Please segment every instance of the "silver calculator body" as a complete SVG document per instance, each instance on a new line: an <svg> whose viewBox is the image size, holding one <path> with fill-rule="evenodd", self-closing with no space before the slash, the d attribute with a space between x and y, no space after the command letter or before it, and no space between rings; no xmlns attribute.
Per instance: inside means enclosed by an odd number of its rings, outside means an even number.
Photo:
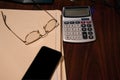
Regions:
<svg viewBox="0 0 120 80"><path fill-rule="evenodd" d="M95 41L96 39L94 27L91 15L91 11L89 6L83 7L75 7L71 6L73 7L68 6L70 7L63 7L62 22L63 39L63 41L67 42L80 43Z"/></svg>

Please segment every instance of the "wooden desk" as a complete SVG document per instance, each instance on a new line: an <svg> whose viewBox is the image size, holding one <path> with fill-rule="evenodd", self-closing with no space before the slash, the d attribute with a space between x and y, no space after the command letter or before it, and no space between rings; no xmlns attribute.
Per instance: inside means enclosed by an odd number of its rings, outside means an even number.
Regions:
<svg viewBox="0 0 120 80"><path fill-rule="evenodd" d="M103 2L97 0L96 4L94 6L94 12L93 17L95 28L97 40L95 42L78 44L66 43L64 41L64 47L66 64L67 80L120 80L120 30L120 14L119 14L112 8L110 8L104 5ZM87 5L92 5L91 1L89 0L76 0L76 2L72 2L68 0L55 0L55 2L51 5L41 5L41 8L44 9L57 9L62 10L63 5L64 6ZM9 2L0 1L0 8L25 9L37 9L31 4L20 4ZM111 1L113 0L110 1L111 3L115 0Z"/></svg>

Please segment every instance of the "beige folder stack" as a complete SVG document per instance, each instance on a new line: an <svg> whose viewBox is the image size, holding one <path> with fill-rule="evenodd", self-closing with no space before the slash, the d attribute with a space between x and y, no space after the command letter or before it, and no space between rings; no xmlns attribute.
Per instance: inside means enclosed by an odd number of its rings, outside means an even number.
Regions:
<svg viewBox="0 0 120 80"><path fill-rule="evenodd" d="M46 46L62 52L63 57L64 56L63 51L61 37L61 12L58 10L48 10L49 13L59 22L59 26L57 27L46 36L31 44L27 45L26 45L21 41L5 26L1 13L0 14L0 80L21 80L27 70L35 57L42 46ZM39 30L40 34L44 34L44 30L43 28L51 18L44 10L22 10L4 9L0 9L6 16L6 21L9 26L21 39L25 40L25 36L29 33L33 31ZM65 63L64 58L59 64L53 75L51 80L66 80L66 78Z"/></svg>

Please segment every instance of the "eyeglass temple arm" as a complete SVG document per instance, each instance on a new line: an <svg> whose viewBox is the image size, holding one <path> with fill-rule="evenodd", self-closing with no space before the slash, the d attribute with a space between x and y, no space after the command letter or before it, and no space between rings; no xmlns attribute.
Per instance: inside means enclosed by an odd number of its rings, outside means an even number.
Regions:
<svg viewBox="0 0 120 80"><path fill-rule="evenodd" d="M47 10L44 10L47 14L57 21ZM39 4L36 5L37 8L43 10L41 9ZM32 2L36 4L36 1L35 0L31 0L34 1Z"/></svg>
<svg viewBox="0 0 120 80"><path fill-rule="evenodd" d="M47 10L43 10L54 19L57 21Z"/></svg>
<svg viewBox="0 0 120 80"><path fill-rule="evenodd" d="M11 28L7 25L6 20L6 15L3 14L3 11L1 11L2 17L5 25L15 36L23 42L25 43L25 41L20 38L15 32L14 33L12 29L11 31Z"/></svg>

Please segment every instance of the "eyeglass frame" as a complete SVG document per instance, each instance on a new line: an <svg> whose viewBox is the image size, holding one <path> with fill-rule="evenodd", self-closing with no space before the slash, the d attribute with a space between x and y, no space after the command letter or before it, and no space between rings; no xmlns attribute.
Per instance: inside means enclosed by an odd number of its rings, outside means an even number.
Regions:
<svg viewBox="0 0 120 80"><path fill-rule="evenodd" d="M39 30L30 32L30 33L25 36L25 40L24 40L17 35L8 25L6 21L6 15L4 15L3 11L1 11L2 17L5 25L14 35L26 45L28 45L40 39L41 38L45 37L45 36L59 25L58 21L51 15L48 11L44 10L48 15L52 17L53 18L49 20L45 26L43 26L44 31L45 30L45 34L41 35L43 34L40 34ZM27 36L28 36L32 33L34 32L38 32L39 36L38 38L30 42L27 42L26 40ZM56 25L49 31L48 31L45 29L48 24L50 21L51 21L54 20L56 21Z"/></svg>

